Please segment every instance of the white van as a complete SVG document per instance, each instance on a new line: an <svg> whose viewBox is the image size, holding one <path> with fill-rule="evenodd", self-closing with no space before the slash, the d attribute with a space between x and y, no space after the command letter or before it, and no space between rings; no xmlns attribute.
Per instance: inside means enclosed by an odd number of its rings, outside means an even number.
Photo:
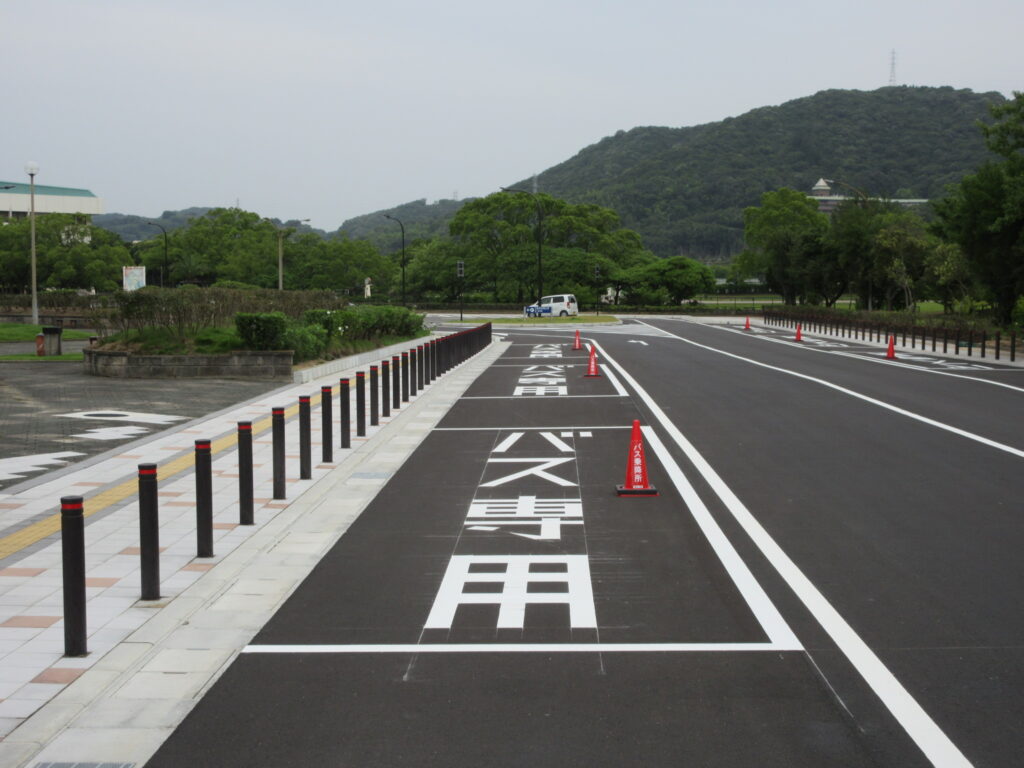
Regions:
<svg viewBox="0 0 1024 768"><path fill-rule="evenodd" d="M578 304L574 295L570 294L543 296L540 301L524 308L524 315L528 317L551 316L573 316L579 314Z"/></svg>

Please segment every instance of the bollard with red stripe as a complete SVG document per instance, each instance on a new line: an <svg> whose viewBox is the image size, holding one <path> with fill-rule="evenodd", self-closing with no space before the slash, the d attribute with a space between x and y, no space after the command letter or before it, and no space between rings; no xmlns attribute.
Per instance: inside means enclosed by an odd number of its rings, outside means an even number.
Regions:
<svg viewBox="0 0 1024 768"><path fill-rule="evenodd" d="M596 352L596 348L592 345L590 349L587 372L584 377L601 377L598 366Z"/></svg>
<svg viewBox="0 0 1024 768"><path fill-rule="evenodd" d="M61 496L61 524L64 636L65 656L75 657L87 655L84 517L83 497L79 496Z"/></svg>
<svg viewBox="0 0 1024 768"><path fill-rule="evenodd" d="M641 428L639 420L634 420L632 429L626 477L626 484L615 487L618 496L655 496L659 495L654 486L650 485L648 479Z"/></svg>
<svg viewBox="0 0 1024 768"><path fill-rule="evenodd" d="M238 421L237 427L239 496L239 525L254 525L253 467L252 428L251 421Z"/></svg>
<svg viewBox="0 0 1024 768"><path fill-rule="evenodd" d="M156 600L160 598L159 536L159 522L157 480L157 464L153 463L138 464L139 533L140 549L141 600Z"/></svg>

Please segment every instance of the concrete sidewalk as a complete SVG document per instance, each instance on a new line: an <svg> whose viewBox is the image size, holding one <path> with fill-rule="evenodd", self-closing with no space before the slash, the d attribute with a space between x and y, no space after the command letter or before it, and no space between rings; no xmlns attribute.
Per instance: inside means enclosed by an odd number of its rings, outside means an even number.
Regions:
<svg viewBox="0 0 1024 768"><path fill-rule="evenodd" d="M298 480L298 418L289 419L286 444L288 500L272 500L270 430L255 434L274 406L293 407L300 395L319 395L321 385L336 385L339 375L354 378L356 368L331 372L314 381L281 388L206 419L194 421L85 466L67 468L0 499L0 528L34 531L37 543L5 542L10 556L0 562L0 597L0 764L8 767L55 763L142 765L381 488L482 370L508 346L497 342L438 379L360 439L353 436L351 450L334 449L334 463L321 465L320 416L316 407L312 416L313 479ZM88 657L65 658L60 536L41 536L55 524L61 495L85 495ZM141 602L138 542L137 466L145 461L159 464L161 600ZM214 558L196 558L194 473L190 470L195 438L213 440ZM238 525L237 455L232 438L241 419L254 421L255 526ZM339 411L335 404L335 445Z"/></svg>

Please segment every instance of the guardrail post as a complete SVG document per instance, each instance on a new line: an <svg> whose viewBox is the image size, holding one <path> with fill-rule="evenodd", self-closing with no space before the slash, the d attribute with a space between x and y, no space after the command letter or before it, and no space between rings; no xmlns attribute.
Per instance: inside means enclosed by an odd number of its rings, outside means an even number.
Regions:
<svg viewBox="0 0 1024 768"><path fill-rule="evenodd" d="M299 396L299 421L300 465L300 479L311 479L311 419L310 396Z"/></svg>
<svg viewBox="0 0 1024 768"><path fill-rule="evenodd" d="M321 390L321 431L322 463L333 463L333 417L332 413L333 393L333 389L331 385L322 385Z"/></svg>
<svg viewBox="0 0 1024 768"><path fill-rule="evenodd" d="M83 500L82 496L66 496L61 498L61 528L64 630L64 655L75 657L87 655L86 622L85 558Z"/></svg>
<svg viewBox="0 0 1024 768"><path fill-rule="evenodd" d="M273 499L282 500L286 498L285 455L285 407L273 407L272 412L272 457Z"/></svg>
<svg viewBox="0 0 1024 768"><path fill-rule="evenodd" d="M140 545L141 600L156 600L160 598L159 535L158 489L157 465L153 463L138 464L139 533Z"/></svg>
<svg viewBox="0 0 1024 768"><path fill-rule="evenodd" d="M195 476L196 498L197 546L197 557L214 557L213 544L212 475L212 457L210 440L206 439L195 440Z"/></svg>
<svg viewBox="0 0 1024 768"><path fill-rule="evenodd" d="M239 493L239 525L254 525L254 519L252 426L251 421L239 421L237 425Z"/></svg>

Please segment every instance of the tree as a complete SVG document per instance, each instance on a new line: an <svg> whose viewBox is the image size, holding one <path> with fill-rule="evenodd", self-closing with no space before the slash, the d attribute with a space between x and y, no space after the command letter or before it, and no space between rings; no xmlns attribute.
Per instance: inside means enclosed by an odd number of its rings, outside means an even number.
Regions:
<svg viewBox="0 0 1024 768"><path fill-rule="evenodd" d="M744 212L744 232L748 249L737 258L741 269L749 275L762 274L769 287L781 294L785 304L794 304L808 293L807 269L809 261L818 257L823 247L823 238L828 228L828 217L818 211L816 201L801 192L786 187L762 195L760 207L749 207Z"/></svg>
<svg viewBox="0 0 1024 768"><path fill-rule="evenodd" d="M1024 92L1013 91L1013 99L1000 105L990 105L989 110L995 121L991 126L980 122L979 127L985 139L985 143L991 151L1008 159L1021 154L1024 150Z"/></svg>
<svg viewBox="0 0 1024 768"><path fill-rule="evenodd" d="M664 259L659 259L639 268L641 281L651 290L664 289L672 303L677 305L701 293L711 292L714 288L715 282L713 272L709 267L687 257L677 256Z"/></svg>
<svg viewBox="0 0 1024 768"><path fill-rule="evenodd" d="M1014 156L1000 163L990 162L982 166L976 174L965 177L945 198L933 204L937 215L937 231L962 249L972 274L991 303L998 322L1009 326L1017 299L1024 291L1024 157Z"/></svg>

